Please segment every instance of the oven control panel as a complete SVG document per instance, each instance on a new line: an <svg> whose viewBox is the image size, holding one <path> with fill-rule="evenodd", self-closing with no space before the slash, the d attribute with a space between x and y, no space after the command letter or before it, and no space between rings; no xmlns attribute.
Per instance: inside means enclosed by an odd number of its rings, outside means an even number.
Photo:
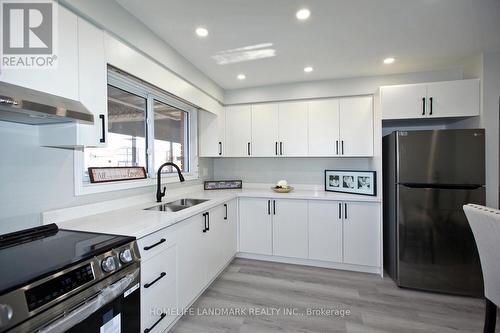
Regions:
<svg viewBox="0 0 500 333"><path fill-rule="evenodd" d="M95 279L95 277L91 263L85 265L53 278L48 281L26 291L25 293L27 304L29 311L32 311L47 303L80 287Z"/></svg>

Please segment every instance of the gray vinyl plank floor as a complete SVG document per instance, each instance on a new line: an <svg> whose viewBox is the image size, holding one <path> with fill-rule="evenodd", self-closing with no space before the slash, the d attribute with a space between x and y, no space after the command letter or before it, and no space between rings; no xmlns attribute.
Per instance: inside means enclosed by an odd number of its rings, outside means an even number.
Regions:
<svg viewBox="0 0 500 333"><path fill-rule="evenodd" d="M199 332L216 333L237 332L241 333L300 332L398 333L405 332L425 333L472 332L482 332L484 308L483 301L475 298L452 296L398 288L390 278L382 278L377 275L243 259L235 259L193 305L191 314L183 316L170 331L176 333L195 333ZM496 332L500 333L498 326Z"/></svg>

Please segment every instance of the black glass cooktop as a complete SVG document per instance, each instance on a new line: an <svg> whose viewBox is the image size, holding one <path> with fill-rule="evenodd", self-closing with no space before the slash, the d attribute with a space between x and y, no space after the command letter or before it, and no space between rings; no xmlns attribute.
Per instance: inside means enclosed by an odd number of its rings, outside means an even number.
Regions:
<svg viewBox="0 0 500 333"><path fill-rule="evenodd" d="M134 240L134 237L112 235L59 229L54 224L0 236L0 295L18 287L28 284L33 281L87 259Z"/></svg>

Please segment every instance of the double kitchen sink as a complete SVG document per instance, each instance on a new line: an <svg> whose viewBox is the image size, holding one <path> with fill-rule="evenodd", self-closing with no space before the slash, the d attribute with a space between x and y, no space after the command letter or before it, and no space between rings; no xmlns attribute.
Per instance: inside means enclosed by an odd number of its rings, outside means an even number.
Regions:
<svg viewBox="0 0 500 333"><path fill-rule="evenodd" d="M209 200L207 199L200 199L186 198L182 198L184 199L180 199L170 202L168 202L164 204L158 205L144 209L147 210L159 211L168 212L175 212L192 207L205 202Z"/></svg>

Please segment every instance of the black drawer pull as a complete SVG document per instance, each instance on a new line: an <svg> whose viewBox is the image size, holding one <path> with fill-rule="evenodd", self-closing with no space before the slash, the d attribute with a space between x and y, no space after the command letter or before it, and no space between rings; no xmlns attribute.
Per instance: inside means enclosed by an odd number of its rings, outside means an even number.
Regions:
<svg viewBox="0 0 500 333"><path fill-rule="evenodd" d="M146 246L145 245L144 250L146 250L146 251L151 249L167 241L165 240L167 239L162 238L161 240L156 243L152 245L148 246Z"/></svg>
<svg viewBox="0 0 500 333"><path fill-rule="evenodd" d="M426 111L425 109L426 103L426 98L424 98L426 97L422 98L422 115L425 115Z"/></svg>
<svg viewBox="0 0 500 333"><path fill-rule="evenodd" d="M204 218L204 226L203 233L206 233L208 229L207 224L207 214L209 213L203 213L202 215Z"/></svg>
<svg viewBox="0 0 500 333"><path fill-rule="evenodd" d="M228 208L227 204L224 204L225 210L225 215L224 220L227 220L228 218Z"/></svg>
<svg viewBox="0 0 500 333"><path fill-rule="evenodd" d="M433 113L433 97L430 97L430 110L429 115L432 115Z"/></svg>
<svg viewBox="0 0 500 333"><path fill-rule="evenodd" d="M150 327L145 329L144 332L144 333L148 333L162 321L166 316L166 314L164 313L162 313L159 319Z"/></svg>
<svg viewBox="0 0 500 333"><path fill-rule="evenodd" d="M161 272L160 276L156 278L156 279L149 283L146 283L144 286L144 288L148 288L155 284L156 283L161 279L166 276L166 272Z"/></svg>

